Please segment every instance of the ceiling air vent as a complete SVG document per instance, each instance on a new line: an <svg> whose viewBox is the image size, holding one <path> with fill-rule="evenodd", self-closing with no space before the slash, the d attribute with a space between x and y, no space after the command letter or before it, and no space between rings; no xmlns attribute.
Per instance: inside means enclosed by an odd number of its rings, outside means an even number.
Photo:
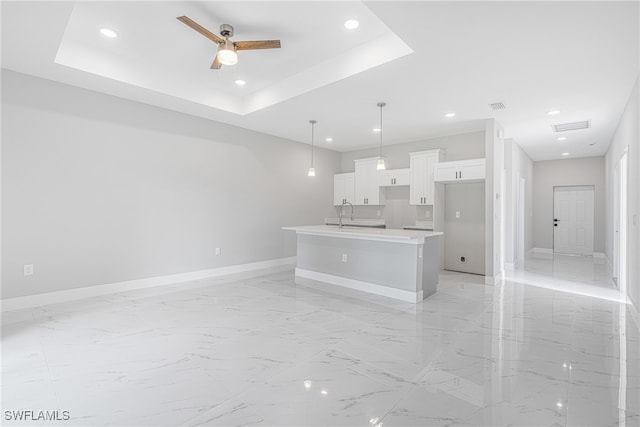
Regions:
<svg viewBox="0 0 640 427"><path fill-rule="evenodd" d="M492 109L495 110L501 110L506 109L506 107L504 103L500 102L496 102L496 103L489 104Z"/></svg>
<svg viewBox="0 0 640 427"><path fill-rule="evenodd" d="M588 121L583 121L568 123L552 125L552 129L556 132L562 132L590 128L590 121L586 120Z"/></svg>

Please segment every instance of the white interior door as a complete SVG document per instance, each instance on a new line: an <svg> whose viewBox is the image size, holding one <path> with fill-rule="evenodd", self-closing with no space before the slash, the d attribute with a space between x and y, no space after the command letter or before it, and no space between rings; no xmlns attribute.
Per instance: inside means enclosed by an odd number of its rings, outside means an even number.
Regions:
<svg viewBox="0 0 640 427"><path fill-rule="evenodd" d="M593 255L594 213L594 186L568 186L566 187L554 187L554 252L559 253L583 255Z"/></svg>

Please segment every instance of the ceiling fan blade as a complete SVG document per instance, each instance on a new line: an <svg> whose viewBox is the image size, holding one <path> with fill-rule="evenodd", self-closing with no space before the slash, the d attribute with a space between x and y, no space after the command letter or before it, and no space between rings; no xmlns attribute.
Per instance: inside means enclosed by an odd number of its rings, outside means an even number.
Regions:
<svg viewBox="0 0 640 427"><path fill-rule="evenodd" d="M196 23L196 22L185 16L181 16L176 18L177 19L196 31L209 39L214 42L219 44L225 41L216 35L205 28Z"/></svg>
<svg viewBox="0 0 640 427"><path fill-rule="evenodd" d="M244 41L234 42L236 50L250 50L263 49L280 48L281 46L280 40L263 40L261 41Z"/></svg>
<svg viewBox="0 0 640 427"><path fill-rule="evenodd" d="M220 69L222 65L218 60L217 55L214 58L214 60L210 68L213 69Z"/></svg>

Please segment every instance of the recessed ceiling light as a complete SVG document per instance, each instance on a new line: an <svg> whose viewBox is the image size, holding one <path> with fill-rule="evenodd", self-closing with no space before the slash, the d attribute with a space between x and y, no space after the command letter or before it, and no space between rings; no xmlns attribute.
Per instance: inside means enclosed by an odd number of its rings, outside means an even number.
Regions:
<svg viewBox="0 0 640 427"><path fill-rule="evenodd" d="M327 142L333 142L333 138L329 137L328 137L324 140Z"/></svg>
<svg viewBox="0 0 640 427"><path fill-rule="evenodd" d="M115 38L119 36L118 35L114 30L107 28L102 28L101 27L100 32L103 36L111 38Z"/></svg>
<svg viewBox="0 0 640 427"><path fill-rule="evenodd" d="M550 115L555 115L560 113L560 111L558 110L550 110L552 111L548 111L547 114Z"/></svg>
<svg viewBox="0 0 640 427"><path fill-rule="evenodd" d="M563 407L563 403L559 401L559 402L556 403L557 407L561 408Z"/></svg>
<svg viewBox="0 0 640 427"><path fill-rule="evenodd" d="M381 131L381 129L379 128L375 128L371 130L374 132L376 132L376 133Z"/></svg>
<svg viewBox="0 0 640 427"><path fill-rule="evenodd" d="M327 395L328 393L328 391L323 389L320 393L323 395Z"/></svg>
<svg viewBox="0 0 640 427"><path fill-rule="evenodd" d="M349 30L353 30L359 27L359 21L358 21L355 19L348 19L348 20L344 22L344 27Z"/></svg>
<svg viewBox="0 0 640 427"><path fill-rule="evenodd" d="M559 141L563 141L567 139L567 137L558 137L557 140Z"/></svg>
<svg viewBox="0 0 640 427"><path fill-rule="evenodd" d="M237 79L236 81L235 79L235 84L239 86L244 86L246 83L246 81L241 79Z"/></svg>
<svg viewBox="0 0 640 427"><path fill-rule="evenodd" d="M456 114L452 112L448 113L446 113L445 116L446 117L448 118L455 117Z"/></svg>
<svg viewBox="0 0 640 427"><path fill-rule="evenodd" d="M562 156L568 156L571 154L568 152L564 152L563 151Z"/></svg>

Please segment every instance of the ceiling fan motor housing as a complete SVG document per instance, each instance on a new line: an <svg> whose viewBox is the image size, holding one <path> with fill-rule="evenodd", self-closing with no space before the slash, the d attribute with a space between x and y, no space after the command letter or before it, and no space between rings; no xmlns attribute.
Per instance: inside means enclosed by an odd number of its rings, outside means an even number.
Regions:
<svg viewBox="0 0 640 427"><path fill-rule="evenodd" d="M221 24L220 27L220 34L224 37L226 38L231 37L234 35L234 27L228 24Z"/></svg>

